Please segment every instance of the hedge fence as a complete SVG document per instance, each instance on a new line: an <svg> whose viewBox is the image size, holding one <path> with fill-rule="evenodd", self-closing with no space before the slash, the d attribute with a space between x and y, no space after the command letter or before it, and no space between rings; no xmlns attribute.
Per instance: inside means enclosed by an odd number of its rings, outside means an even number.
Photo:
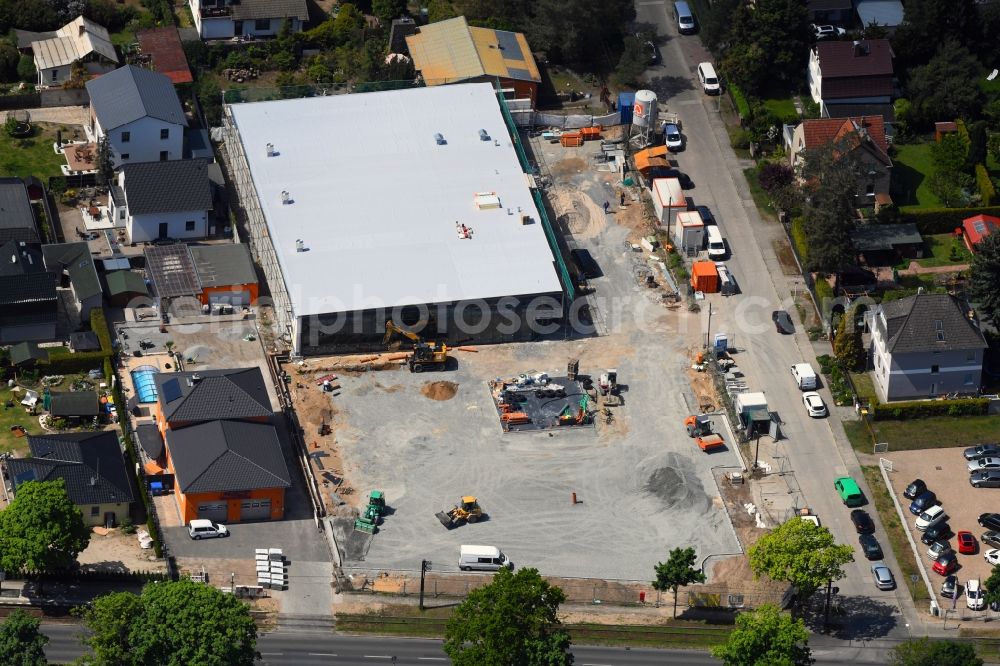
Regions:
<svg viewBox="0 0 1000 666"><path fill-rule="evenodd" d="M988 414L989 398L968 398L966 399L910 401L898 402L886 404L878 403L871 405L871 415L874 420L900 420L915 419L936 416L980 416Z"/></svg>
<svg viewBox="0 0 1000 666"><path fill-rule="evenodd" d="M996 216L1000 216L1000 205L975 208L953 208L901 210L899 222L916 224L919 231L922 235L930 235L950 233L961 226L964 219L980 214Z"/></svg>
<svg viewBox="0 0 1000 666"><path fill-rule="evenodd" d="M97 337L101 347L100 351L74 353L64 348L54 348L49 351L47 360L40 360L37 365L40 373L44 375L59 374L69 374L83 372L102 367L104 361L112 356L113 352L112 340L103 309L95 308L90 311L90 327Z"/></svg>
<svg viewBox="0 0 1000 666"><path fill-rule="evenodd" d="M980 163L975 165L975 178L981 199L982 204L988 206L992 204L996 201L996 190L994 185L984 164Z"/></svg>

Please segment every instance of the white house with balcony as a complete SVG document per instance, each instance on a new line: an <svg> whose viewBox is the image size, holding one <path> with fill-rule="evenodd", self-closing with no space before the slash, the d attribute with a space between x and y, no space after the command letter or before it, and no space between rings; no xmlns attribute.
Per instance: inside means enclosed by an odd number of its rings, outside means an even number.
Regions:
<svg viewBox="0 0 1000 666"><path fill-rule="evenodd" d="M97 142L106 137L112 164L116 169L124 164L183 159L184 132L188 122L173 85L168 76L130 65L128 65L85 83L90 97L90 123L86 128L92 141Z"/></svg>
<svg viewBox="0 0 1000 666"><path fill-rule="evenodd" d="M205 40L228 39L243 37L255 38L272 37L278 34L285 20L289 20L292 32L301 32L309 18L306 0L189 0L195 25L201 38Z"/></svg>
<svg viewBox="0 0 1000 666"><path fill-rule="evenodd" d="M165 239L194 239L207 237L209 230L209 212L212 208L213 198L206 160L194 159L126 164L120 169L116 184L110 188L109 214L117 226L124 226L130 242L146 242Z"/></svg>

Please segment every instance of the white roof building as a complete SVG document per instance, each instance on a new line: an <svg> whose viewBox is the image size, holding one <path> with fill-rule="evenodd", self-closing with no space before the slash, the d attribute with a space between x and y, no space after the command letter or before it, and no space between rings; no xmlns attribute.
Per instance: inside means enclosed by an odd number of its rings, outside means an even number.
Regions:
<svg viewBox="0 0 1000 666"><path fill-rule="evenodd" d="M387 308L560 293L553 255L493 88L487 82L458 85L231 105L228 109L242 149L295 318Z"/></svg>

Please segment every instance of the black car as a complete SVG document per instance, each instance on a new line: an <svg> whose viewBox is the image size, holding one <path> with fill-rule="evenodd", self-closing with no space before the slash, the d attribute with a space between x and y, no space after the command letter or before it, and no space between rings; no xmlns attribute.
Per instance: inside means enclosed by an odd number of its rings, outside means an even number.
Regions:
<svg viewBox="0 0 1000 666"><path fill-rule="evenodd" d="M988 529L996 531L1000 531L1000 514L996 513L984 513L979 515L978 522L979 525Z"/></svg>
<svg viewBox="0 0 1000 666"><path fill-rule="evenodd" d="M781 310L772 312L772 320L775 324L777 332L783 334L793 334L795 331L794 325L788 312L783 310Z"/></svg>
<svg viewBox="0 0 1000 666"><path fill-rule="evenodd" d="M587 249L571 249L570 255L573 262L579 270L579 273L587 279L594 279L602 276L602 273L598 265Z"/></svg>
<svg viewBox="0 0 1000 666"><path fill-rule="evenodd" d="M936 495L934 492L927 490L913 499L909 506L909 511L914 515L919 515L930 507L938 503Z"/></svg>
<svg viewBox="0 0 1000 666"><path fill-rule="evenodd" d="M850 518L857 532L860 534L868 533L869 534L875 532L875 525L868 513L861 509L856 509L851 511Z"/></svg>
<svg viewBox="0 0 1000 666"><path fill-rule="evenodd" d="M981 541L985 544L989 545L994 548L1000 548L1000 532L991 530L983 533L981 537Z"/></svg>
<svg viewBox="0 0 1000 666"><path fill-rule="evenodd" d="M941 595L946 598L954 598L958 592L958 580L956 575L953 574L946 576L941 588Z"/></svg>
<svg viewBox="0 0 1000 666"><path fill-rule="evenodd" d="M869 560L881 560L883 557L883 552L877 539L873 534L863 533L859 535L859 543L865 556Z"/></svg>
<svg viewBox="0 0 1000 666"><path fill-rule="evenodd" d="M1000 445L989 443L968 448L964 450L964 456L966 460L973 460L986 457L1000 457Z"/></svg>
<svg viewBox="0 0 1000 666"><path fill-rule="evenodd" d="M703 205L694 206L695 208L701 218L704 225L717 225L716 221L713 215L708 207Z"/></svg>
<svg viewBox="0 0 1000 666"><path fill-rule="evenodd" d="M931 526L921 534L921 542L926 545L929 545L938 540L943 540L949 538L952 534L950 526L947 522L942 522Z"/></svg>
<svg viewBox="0 0 1000 666"><path fill-rule="evenodd" d="M921 479L917 478L908 485L904 491L903 496L908 499L912 500L927 490L927 484Z"/></svg>

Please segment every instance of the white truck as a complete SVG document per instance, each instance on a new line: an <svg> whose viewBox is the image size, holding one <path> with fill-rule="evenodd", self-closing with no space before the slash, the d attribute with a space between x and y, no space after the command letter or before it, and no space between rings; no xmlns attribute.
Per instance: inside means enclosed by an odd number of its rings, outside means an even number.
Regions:
<svg viewBox="0 0 1000 666"><path fill-rule="evenodd" d="M797 363L791 367L791 373L798 387L802 391L812 391L816 389L818 385L818 380L817 375L809 363Z"/></svg>

